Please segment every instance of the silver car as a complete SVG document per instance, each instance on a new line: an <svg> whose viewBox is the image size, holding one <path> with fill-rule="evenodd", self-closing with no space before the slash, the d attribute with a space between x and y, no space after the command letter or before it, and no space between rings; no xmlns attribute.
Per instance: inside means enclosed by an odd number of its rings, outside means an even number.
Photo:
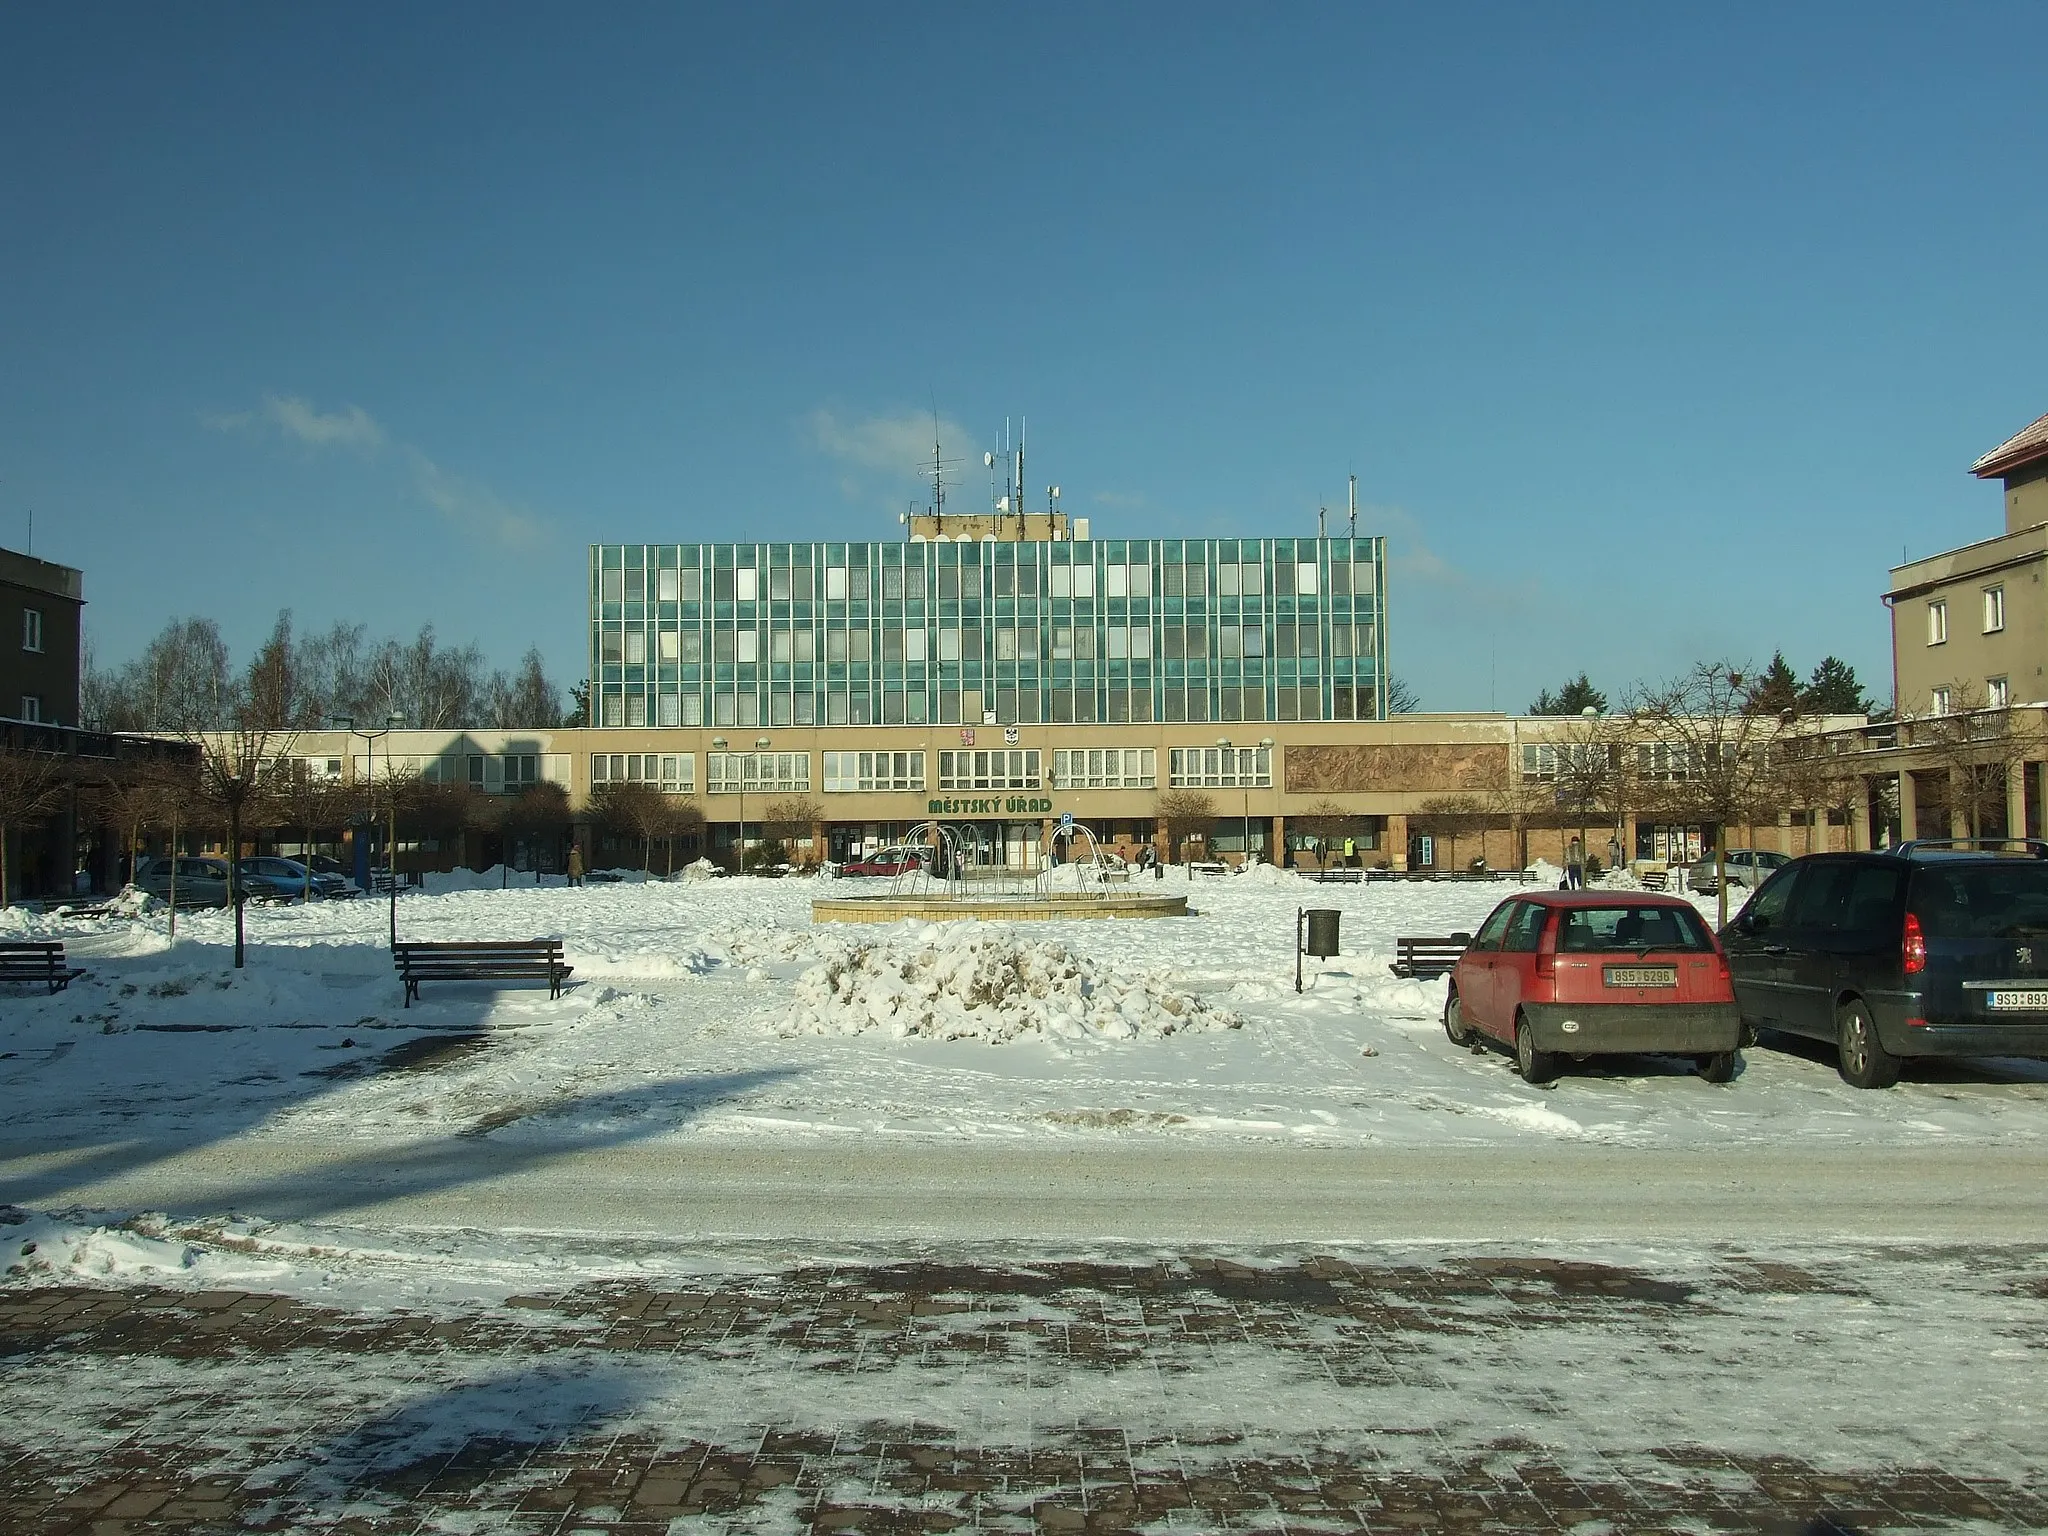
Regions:
<svg viewBox="0 0 2048 1536"><path fill-rule="evenodd" d="M1728 849L1724 855L1727 883L1731 889L1753 890L1778 869L1791 862L1790 856L1780 852L1746 849ZM1710 895L1717 891L1720 877L1715 857L1711 854L1690 867L1687 878L1689 889Z"/></svg>
<svg viewBox="0 0 2048 1536"><path fill-rule="evenodd" d="M173 868L175 864L175 892L177 905L181 907L227 906L230 898L230 869L225 859L209 856L179 856L174 860L168 856L144 860L137 870L133 882L136 887L161 900L171 900Z"/></svg>

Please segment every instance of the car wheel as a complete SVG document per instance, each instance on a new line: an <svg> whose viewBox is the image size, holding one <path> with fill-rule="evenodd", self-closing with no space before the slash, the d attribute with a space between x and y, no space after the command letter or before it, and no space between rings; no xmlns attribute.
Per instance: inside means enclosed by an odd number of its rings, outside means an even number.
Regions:
<svg viewBox="0 0 2048 1536"><path fill-rule="evenodd" d="M1443 1020L1447 1036L1452 1043L1461 1047L1469 1046L1473 1038L1473 1028L1464 1016L1459 996L1454 989L1448 993L1444 1011Z"/></svg>
<svg viewBox="0 0 2048 1536"><path fill-rule="evenodd" d="M1900 1059L1886 1051L1880 1040L1872 1017L1866 1005L1859 1000L1852 1000L1838 1011L1838 1051L1840 1076L1851 1085L1863 1089L1886 1089L1897 1082L1901 1066Z"/></svg>
<svg viewBox="0 0 2048 1536"><path fill-rule="evenodd" d="M1517 1071L1524 1081L1536 1086L1549 1082L1556 1073L1556 1058L1553 1053L1535 1048L1533 1041L1533 1029L1522 1015L1518 1015L1515 1021L1515 1050Z"/></svg>
<svg viewBox="0 0 2048 1536"><path fill-rule="evenodd" d="M1737 1052L1729 1051L1702 1054L1696 1058L1700 1077L1705 1081L1716 1084L1725 1084L1732 1081L1736 1071Z"/></svg>

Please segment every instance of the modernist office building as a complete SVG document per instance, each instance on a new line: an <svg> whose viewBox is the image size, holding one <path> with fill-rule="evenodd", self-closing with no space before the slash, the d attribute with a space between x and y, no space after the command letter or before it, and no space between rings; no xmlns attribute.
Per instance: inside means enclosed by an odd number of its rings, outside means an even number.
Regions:
<svg viewBox="0 0 2048 1536"><path fill-rule="evenodd" d="M1110 540L923 536L901 543L599 545L590 552L590 666L597 726L623 728L1113 724L1380 720L1385 706L1384 541L1380 539Z"/></svg>
<svg viewBox="0 0 2048 1536"><path fill-rule="evenodd" d="M597 728L643 750L594 755L589 783L627 777L706 797L714 849L738 833L740 798L820 797L818 832L835 858L885 840L932 816L975 822L1011 863L1029 862L1048 818L1067 813L1126 844L1156 838L1155 793L1169 787L1248 792L1273 786L1275 735L1285 723L1381 721L1386 707L1385 551L1382 538L1093 540L1084 520L1040 515L915 517L903 542L593 546L589 582L592 703ZM1270 822L1245 803L1218 846L1267 850Z"/></svg>

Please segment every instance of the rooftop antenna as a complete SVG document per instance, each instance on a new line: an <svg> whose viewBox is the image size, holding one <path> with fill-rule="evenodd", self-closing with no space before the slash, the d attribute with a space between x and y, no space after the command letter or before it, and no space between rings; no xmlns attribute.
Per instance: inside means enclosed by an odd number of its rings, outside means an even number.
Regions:
<svg viewBox="0 0 2048 1536"><path fill-rule="evenodd" d="M1351 473L1349 477L1349 536L1355 540L1356 536L1357 510L1357 477L1355 473Z"/></svg>
<svg viewBox="0 0 2048 1536"><path fill-rule="evenodd" d="M1327 538L1326 529L1327 507L1319 505L1318 514L1318 541Z"/></svg>

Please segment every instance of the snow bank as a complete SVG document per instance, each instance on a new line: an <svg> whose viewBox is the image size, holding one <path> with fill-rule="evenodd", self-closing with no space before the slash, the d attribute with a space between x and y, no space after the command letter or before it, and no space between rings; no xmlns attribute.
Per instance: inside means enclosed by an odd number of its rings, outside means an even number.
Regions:
<svg viewBox="0 0 2048 1536"><path fill-rule="evenodd" d="M825 959L800 974L784 1033L846 1035L880 1031L895 1038L974 1039L997 1043L1032 1036L1105 1041L1163 1037L1191 1029L1234 1029L1242 1021L1177 989L1159 974L1122 976L1104 971L1061 942L1025 939L1002 926L905 924L874 939L831 942Z"/></svg>
<svg viewBox="0 0 2048 1536"><path fill-rule="evenodd" d="M196 1245L171 1232L167 1218L143 1215L120 1225L93 1225L69 1218L69 1214L33 1215L14 1208L0 1208L0 1267L9 1280L42 1284L61 1283L118 1286L136 1284L231 1288L262 1285L284 1278L290 1266Z"/></svg>

